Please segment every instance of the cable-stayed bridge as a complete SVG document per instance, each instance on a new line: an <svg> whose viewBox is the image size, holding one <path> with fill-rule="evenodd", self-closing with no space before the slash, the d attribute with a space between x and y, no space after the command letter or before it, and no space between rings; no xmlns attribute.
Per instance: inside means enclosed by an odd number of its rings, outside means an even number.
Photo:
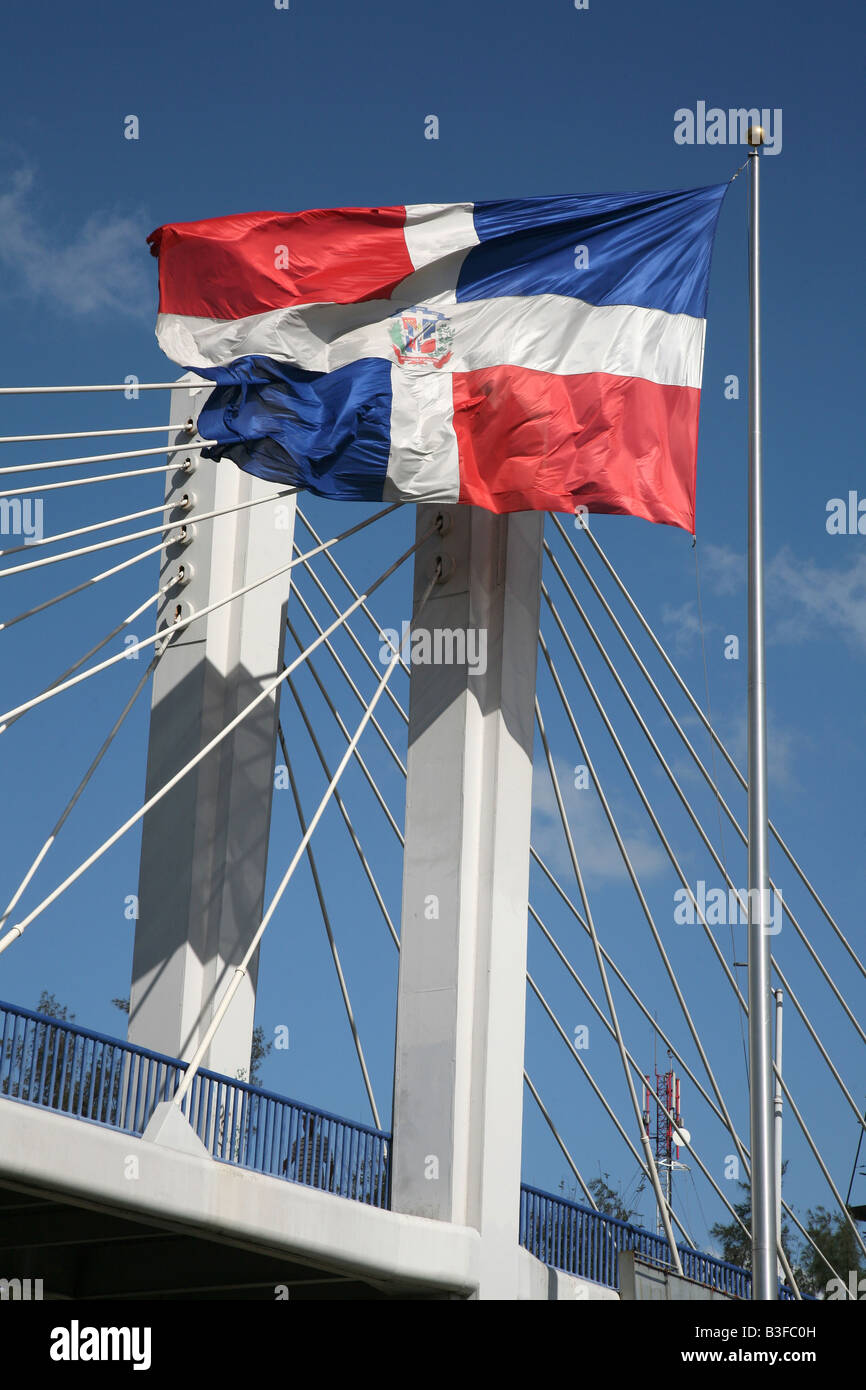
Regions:
<svg viewBox="0 0 866 1390"><path fill-rule="evenodd" d="M38 433L40 389L19 393L3 466L3 752L9 750L7 812L26 822L4 864L0 973L74 935L72 978L90 979L112 948L98 918L112 860L136 861L127 1040L14 1002L0 978L0 1278L43 1280L47 1297L540 1298L634 1297L641 1270L692 1296L750 1297L749 1274L707 1251L709 1224L742 1221L735 1182L749 1176L744 959L745 777L586 519L490 514L462 506L335 507L203 458L196 424L207 382L136 384L154 420L171 400L168 423ZM819 1200L841 1215L858 1249L866 1249L826 1114L853 1143L862 1131L863 965L851 936L787 843L781 817L773 823L773 985L785 998L785 1055L776 1071L786 1157L808 1170ZM281 971L292 978L293 1014L264 1031L274 1059L304 1055L320 1094L260 1086L251 1076L256 1006ZM600 1209L596 1168L616 1142L621 1172L636 1176L643 1210L628 1221ZM674 1113L653 1081L659 1054L683 1081L684 1114ZM669 1129L665 1155L651 1141L644 1090ZM36 739L64 773L49 784L34 766ZM106 384L74 392L89 408L124 391ZM800 1297L796 1274L780 1251L781 1296ZM817 1248L798 1211L785 1201L784 1218L811 1250ZM111 776L112 759L138 756L139 778ZM555 1191L532 1168L568 1175ZM848 1279L819 1252L831 1278Z"/></svg>

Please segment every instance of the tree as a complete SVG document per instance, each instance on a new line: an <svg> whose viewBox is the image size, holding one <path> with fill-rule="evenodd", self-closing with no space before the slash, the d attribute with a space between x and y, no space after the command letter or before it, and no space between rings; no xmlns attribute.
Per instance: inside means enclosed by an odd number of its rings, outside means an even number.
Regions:
<svg viewBox="0 0 866 1390"><path fill-rule="evenodd" d="M746 1233L751 1230L751 1191L749 1182L742 1182L737 1185L743 1197L731 1205L745 1226L746 1230L735 1220L726 1223L717 1222L710 1229L710 1235L721 1244L723 1260L746 1269L751 1269L752 1261L751 1236ZM804 1285L804 1270L801 1266L803 1252L794 1242L789 1223L783 1214L782 1227L782 1247L801 1289L811 1291ZM782 1168L783 1178L788 1166L786 1161Z"/></svg>
<svg viewBox="0 0 866 1390"><path fill-rule="evenodd" d="M733 1209L745 1225L746 1230L734 1219L727 1223L717 1222L710 1229L710 1236L721 1245L721 1258L730 1263L746 1269L751 1268L752 1250L749 1232L751 1225L751 1201L750 1184L740 1182L738 1187L743 1195L741 1200L732 1203Z"/></svg>
<svg viewBox="0 0 866 1390"><path fill-rule="evenodd" d="M265 1042L264 1028L260 1025L256 1025L253 1032L251 1046L251 1055L249 1071L249 1083L255 1086L260 1086L262 1081L261 1070L261 1065L273 1048L273 1042ZM128 999L122 998L113 998L111 1003L121 1011L128 1014L130 1005ZM243 1068L238 1071L238 1080L247 1080L245 1073L247 1069Z"/></svg>
<svg viewBox="0 0 866 1390"><path fill-rule="evenodd" d="M606 1171L588 1182L587 1186L593 1197L599 1212L630 1223L637 1214L636 1209L628 1209L621 1195L609 1183L610 1174ZM560 1191L572 1201L582 1202L585 1194L579 1193L575 1184L571 1183L567 1189L565 1179L559 1183Z"/></svg>
<svg viewBox="0 0 866 1390"><path fill-rule="evenodd" d="M590 1180L587 1185L595 1201L600 1212L626 1222L631 1222L637 1212L627 1207L620 1192L613 1189L609 1183L609 1172Z"/></svg>
<svg viewBox="0 0 866 1390"><path fill-rule="evenodd" d="M251 1047L251 1053L249 1073L249 1084L260 1087L262 1083L261 1065L273 1049L273 1041L265 1042L265 1035L263 1025L256 1025L253 1031ZM242 1077L238 1079L246 1079Z"/></svg>
<svg viewBox="0 0 866 1390"><path fill-rule="evenodd" d="M846 1285L853 1274L855 1288L859 1278L866 1276L866 1266L863 1255L851 1229L841 1212L834 1214L820 1206L808 1211L805 1226L815 1243ZM819 1295L825 1294L833 1277L824 1262L812 1246L805 1242L800 1254L801 1267L799 1281L803 1291Z"/></svg>
<svg viewBox="0 0 866 1390"><path fill-rule="evenodd" d="M42 1018L28 1021L18 1036L8 1037L0 1064L0 1095L8 1095L63 1112L109 1124L118 1124L118 1106L125 1053L124 1044L93 1040L57 1025L75 1021L75 1015L51 993L43 990L35 1008ZM242 1108L243 1117L234 1134L232 1156L237 1162L244 1145L255 1144L260 1102L254 1098ZM273 1046L265 1041L264 1028L256 1026L252 1039L250 1072L253 1086L261 1083L260 1065ZM327 1163L327 1143L323 1153L321 1137L305 1136L298 1159L303 1167ZM222 1104L217 1117L221 1145L227 1107ZM129 1000L117 997L110 1002L122 1012L129 1013Z"/></svg>
<svg viewBox="0 0 866 1390"><path fill-rule="evenodd" d="M48 1017L61 1021L74 1022L77 1015L69 1011L68 1007L60 1003L54 994L43 990L36 1005L35 1011Z"/></svg>
<svg viewBox="0 0 866 1390"><path fill-rule="evenodd" d="M7 1043L6 1057L10 1062L0 1092L50 1108L106 1123L118 1097L119 1071L115 1072L115 1047L110 1044L89 1044L79 1036L53 1024L72 1023L76 1016L51 993L43 990L35 1008L43 1018L37 1021L29 1020L15 1046L13 1059L11 1038Z"/></svg>

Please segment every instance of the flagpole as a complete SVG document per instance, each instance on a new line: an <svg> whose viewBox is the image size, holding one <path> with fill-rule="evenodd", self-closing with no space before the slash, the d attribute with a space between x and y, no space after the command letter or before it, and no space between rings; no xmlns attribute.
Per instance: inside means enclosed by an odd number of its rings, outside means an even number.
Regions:
<svg viewBox="0 0 866 1390"><path fill-rule="evenodd" d="M783 1034L783 993L781 989L777 989L774 994L775 1002L775 1065L777 1073L774 1082L774 1128L776 1201L776 1234L778 1265L778 1278L782 1278L784 1273L780 1257L782 1233L781 1211L783 1150L782 1146L783 1100L781 1083Z"/></svg>
<svg viewBox="0 0 866 1390"><path fill-rule="evenodd" d="M760 338L760 149L764 136L763 130L757 126L749 128L750 204L750 333L748 595L748 833L749 921L748 968L749 1021L752 1246L752 1300L775 1300L778 1296L776 1241L776 1182L773 1125L772 1051L771 1042L767 771L763 561Z"/></svg>

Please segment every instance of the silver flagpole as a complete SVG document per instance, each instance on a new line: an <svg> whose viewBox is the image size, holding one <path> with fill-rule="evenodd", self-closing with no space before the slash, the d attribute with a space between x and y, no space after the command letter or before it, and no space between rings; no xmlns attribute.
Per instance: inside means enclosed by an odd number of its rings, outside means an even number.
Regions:
<svg viewBox="0 0 866 1390"><path fill-rule="evenodd" d="M749 620L748 651L748 822L749 932L748 962L752 1237L752 1300L775 1300L778 1296L776 1244L776 1183L773 1132L772 1051L771 1043L767 771L762 503L759 224L760 148L765 134L758 126L749 128L750 202L750 382L748 586Z"/></svg>
<svg viewBox="0 0 866 1390"><path fill-rule="evenodd" d="M782 1224L781 1215L783 1150L782 1145L783 1105L783 1096L781 1084L783 1036L783 992L778 988L775 992L775 1064L777 1071L774 1084L774 1127L776 1199L776 1229L777 1253L781 1255ZM784 1273L780 1257L778 1263L778 1278L783 1279Z"/></svg>

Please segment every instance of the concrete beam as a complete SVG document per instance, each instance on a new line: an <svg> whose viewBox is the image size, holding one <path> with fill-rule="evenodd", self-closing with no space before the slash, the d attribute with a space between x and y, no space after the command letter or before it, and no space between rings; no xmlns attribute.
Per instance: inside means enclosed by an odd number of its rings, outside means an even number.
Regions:
<svg viewBox="0 0 866 1390"><path fill-rule="evenodd" d="M143 827L128 1036L130 1041L186 1060L193 1054L218 1002L262 915L273 780L279 691L275 692L146 816ZM288 571L183 630L167 649L154 674L145 796L149 797L210 740L280 671L290 576ZM295 501L291 496L199 523L195 515L274 495L278 489L241 471L232 461L210 462L185 449L200 436L183 428L188 418L196 419L211 386L190 373L171 395L171 437L179 472L168 475L165 500L180 504L184 493L193 496L192 509L167 514L191 527L191 542L167 549L160 578L164 584L183 564L191 577L182 588L170 591L158 612L158 628L173 620L178 603L186 612L204 607L291 561ZM253 962L204 1060L206 1067L232 1077L248 1076L254 1015L257 960ZM195 461L192 473L182 471L185 458Z"/></svg>
<svg viewBox="0 0 866 1390"><path fill-rule="evenodd" d="M482 1241L477 1231L381 1210L273 1178L8 1099L0 1099L0 1181L15 1186L23 1195L10 1204L10 1194L0 1189L7 1211L0 1248L11 1276L53 1273L60 1288L64 1261L55 1257L60 1246L72 1250L67 1295L86 1298L212 1288L247 1277L257 1285L303 1282L306 1268L311 1286L329 1278L364 1281L391 1296L468 1299L479 1297ZM547 1267L525 1249L515 1247L516 1301L618 1300L617 1292ZM281 1262L273 1279L224 1253L227 1246ZM177 1235L221 1244L208 1258L177 1242ZM88 1249L86 1267L74 1252ZM57 1203L75 1203L80 1209L57 1207Z"/></svg>
<svg viewBox="0 0 866 1390"><path fill-rule="evenodd" d="M518 1251L519 1261L519 1290L518 1297L520 1301L619 1301L619 1295L616 1290L573 1275L544 1264L529 1252L522 1248Z"/></svg>
<svg viewBox="0 0 866 1390"><path fill-rule="evenodd" d="M472 1227L482 1235L480 1298L518 1298L518 1222L522 1123L526 948L535 680L542 548L543 514L527 513L498 517L474 507L418 507L418 535L440 511L449 529L420 548L415 559L415 604L428 583L436 555L443 555L451 571L429 600L419 626L430 635L430 664L416 664L423 651L417 631L413 639L394 1111L392 1205L396 1211ZM455 636L464 651L463 661L447 661Z"/></svg>
<svg viewBox="0 0 866 1390"><path fill-rule="evenodd" d="M733 1296L673 1273L669 1270L650 1265L640 1260L633 1251L620 1251L617 1257L620 1283L620 1296L623 1301L714 1301L727 1302L734 1301Z"/></svg>
<svg viewBox="0 0 866 1390"><path fill-rule="evenodd" d="M0 1179L35 1192L68 1198L131 1220L153 1220L167 1229L198 1234L261 1253L291 1258L342 1275L438 1296L471 1297L477 1286L478 1232L401 1215L150 1142L143 1139L10 1100L0 1098Z"/></svg>

